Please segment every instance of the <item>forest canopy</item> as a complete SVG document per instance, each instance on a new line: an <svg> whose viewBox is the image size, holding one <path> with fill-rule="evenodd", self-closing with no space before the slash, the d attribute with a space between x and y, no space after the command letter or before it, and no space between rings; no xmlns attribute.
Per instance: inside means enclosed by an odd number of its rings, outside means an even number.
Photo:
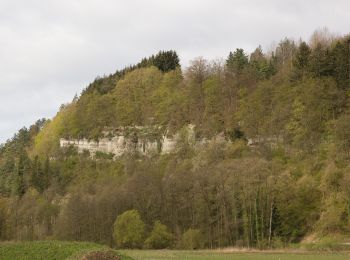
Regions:
<svg viewBox="0 0 350 260"><path fill-rule="evenodd" d="M240 48L234 49L221 60L209 61L202 57L194 59L187 68L182 68L176 51L163 51L111 75L97 78L77 97L69 104L62 105L56 116L49 120L39 120L29 128L23 128L0 147L0 240L33 240L54 239L91 241L124 247L162 248L167 247L190 248L209 248L235 246L270 248L301 241L308 235L312 234L319 238L333 234L350 236L350 115L349 111L350 77L350 36L337 37L316 31L309 42L283 39L272 52L264 53L260 45L250 54ZM147 156L137 153L127 153L115 159L108 156L93 158L87 153L78 153L74 147L59 148L59 138L99 140L105 130L131 126L160 126L169 133L183 133L172 153ZM184 128L189 124L195 125L195 140L208 140L198 149L186 138ZM128 228L128 221L134 221L138 229Z"/></svg>

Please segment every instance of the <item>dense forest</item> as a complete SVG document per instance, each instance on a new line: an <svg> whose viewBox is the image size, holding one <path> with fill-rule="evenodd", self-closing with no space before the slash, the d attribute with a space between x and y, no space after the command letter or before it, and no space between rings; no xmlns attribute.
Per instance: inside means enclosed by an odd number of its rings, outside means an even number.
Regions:
<svg viewBox="0 0 350 260"><path fill-rule="evenodd" d="M71 103L62 105L56 116L51 120L40 119L30 127L19 130L12 139L0 146L0 240L37 240L52 239L92 241L120 247L176 248L211 248L231 246L255 247L259 248L278 247L301 241L309 236L320 238L331 235L350 236L350 37L333 35L323 30L314 32L309 42L283 39L272 52L264 53L260 47L248 55L243 49L232 50L225 59L210 61L200 57L193 60L187 68L182 68L176 51L162 51L134 65L107 76L97 78ZM108 156L91 157L88 152L79 154L74 147L59 148L59 138L69 138L99 140L104 130L127 126L153 126L162 126L162 131L180 134L180 139L172 153L145 155L130 152L114 159ZM188 124L195 125L195 140L207 140L199 149L187 138L185 129Z"/></svg>

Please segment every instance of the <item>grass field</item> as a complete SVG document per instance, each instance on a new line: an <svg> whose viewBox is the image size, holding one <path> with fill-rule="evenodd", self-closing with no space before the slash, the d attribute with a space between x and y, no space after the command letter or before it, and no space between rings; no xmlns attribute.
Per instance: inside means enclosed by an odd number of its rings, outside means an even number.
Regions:
<svg viewBox="0 0 350 260"><path fill-rule="evenodd" d="M117 252L105 246L100 245L92 243L82 242L73 242L51 241L38 241L36 242L8 242L0 243L0 259L3 260L51 260L76 259L80 259L84 256L92 252L103 252L104 254L113 255L117 254ZM122 257L121 260L127 260L132 258L126 257Z"/></svg>
<svg viewBox="0 0 350 260"><path fill-rule="evenodd" d="M167 250L121 250L122 253L131 257L137 260L232 260L299 260L324 260L328 259L335 260L350 260L350 254L344 253L276 253L227 253L207 250L195 251Z"/></svg>
<svg viewBox="0 0 350 260"><path fill-rule="evenodd" d="M328 259L335 260L350 260L350 253L342 252L327 253L305 252L301 253L261 252L229 252L214 250L200 250L196 251L174 250L121 250L115 251L106 246L84 242L41 241L36 242L8 242L0 243L0 260L60 260L67 259L72 260L81 259L85 260L112 259L114 255L122 254L121 257L122 260L208 260L296 260L324 260ZM96 257L96 252L99 252L99 257ZM106 258L106 256L112 256L112 258ZM95 252L93 255L91 252Z"/></svg>

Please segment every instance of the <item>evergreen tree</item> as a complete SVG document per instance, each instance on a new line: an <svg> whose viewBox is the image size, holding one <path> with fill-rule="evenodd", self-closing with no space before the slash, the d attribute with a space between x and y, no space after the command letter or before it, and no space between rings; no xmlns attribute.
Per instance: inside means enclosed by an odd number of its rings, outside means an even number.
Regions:
<svg viewBox="0 0 350 260"><path fill-rule="evenodd" d="M307 71L309 64L309 60L311 52L311 50L310 48L305 42L301 42L298 49L293 61L294 68L294 72L295 72L297 78L303 78L305 75Z"/></svg>
<svg viewBox="0 0 350 260"><path fill-rule="evenodd" d="M35 188L41 193L48 187L48 167L47 163L48 161L45 162L45 166L43 170L43 168L40 161L38 156L36 156L33 162L32 171L31 181L31 185Z"/></svg>
<svg viewBox="0 0 350 260"><path fill-rule="evenodd" d="M318 44L312 51L310 56L309 63L309 69L311 76L315 77L328 76L332 75L333 73L333 69L331 56L328 49L324 47L320 44Z"/></svg>
<svg viewBox="0 0 350 260"><path fill-rule="evenodd" d="M226 66L233 71L238 74L242 72L242 71L248 64L248 57L245 53L243 49L237 48L235 52L234 53L230 52L228 57L226 61Z"/></svg>
<svg viewBox="0 0 350 260"><path fill-rule="evenodd" d="M17 167L16 174L17 180L15 186L15 194L21 197L25 194L27 187L26 188L25 176L29 171L29 167L30 161L25 151L22 151L19 157Z"/></svg>
<svg viewBox="0 0 350 260"><path fill-rule="evenodd" d="M153 59L153 65L155 66L159 69L164 72L167 72L171 70L174 70L181 65L180 64L179 58L176 52L174 51L160 51Z"/></svg>
<svg viewBox="0 0 350 260"><path fill-rule="evenodd" d="M350 40L345 40L341 41L338 41L332 51L333 62L334 70L334 76L338 84L341 88L349 88L349 80L350 71L349 73L350 67L349 69L350 57Z"/></svg>
<svg viewBox="0 0 350 260"><path fill-rule="evenodd" d="M263 53L261 46L260 46L252 53L251 53L249 61L250 65L256 73L258 79L263 80L263 79L267 79L271 76L273 75L274 71L273 67L272 62L267 60Z"/></svg>

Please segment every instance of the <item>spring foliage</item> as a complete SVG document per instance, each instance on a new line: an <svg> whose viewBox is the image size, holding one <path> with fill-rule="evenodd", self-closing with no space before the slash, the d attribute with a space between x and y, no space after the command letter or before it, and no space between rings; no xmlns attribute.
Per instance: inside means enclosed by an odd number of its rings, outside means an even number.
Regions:
<svg viewBox="0 0 350 260"><path fill-rule="evenodd" d="M147 247L151 248L182 247L187 248L237 246L266 248L300 241L307 235L313 233L320 237L335 234L349 235L350 229L350 137L349 126L350 50L349 37L332 37L315 32L310 44L303 42L297 43L289 39L282 40L274 51L266 55L259 46L250 56L241 49L233 50L225 60L208 61L203 58L194 59L188 68L181 69L176 52L162 52L114 74L97 79L69 104L63 105L53 120L40 120L28 129L23 127L11 140L0 146L0 239L24 239L31 240L56 238L68 240L85 240L123 247ZM76 138L99 139L105 131L127 126L132 128L139 125L161 127L163 132L152 134L151 138L156 139L167 130L167 134L182 133L176 148L171 154L154 154L147 156L135 153L125 154L117 159L100 154L93 159L88 153L79 153L72 147L59 149L59 138ZM200 147L189 141L183 128L190 123L195 125L196 140ZM137 142L139 132L130 132Z"/></svg>

